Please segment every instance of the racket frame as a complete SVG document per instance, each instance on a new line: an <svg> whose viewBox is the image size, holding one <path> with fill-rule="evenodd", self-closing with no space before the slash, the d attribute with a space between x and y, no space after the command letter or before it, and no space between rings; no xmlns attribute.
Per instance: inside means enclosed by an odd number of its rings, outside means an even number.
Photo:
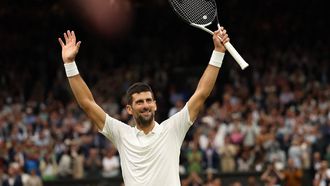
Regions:
<svg viewBox="0 0 330 186"><path fill-rule="evenodd" d="M198 24L192 23L184 18L182 16L175 7L171 1L172 0L169 0L170 3L172 8L180 18L192 26L200 29L212 35L214 34L214 32L207 28L205 27L211 25L214 21L214 19L216 19L218 28L220 28L220 22L219 24L217 5L215 1L215 0L212 2L214 4L215 8L215 14L213 18L209 23L205 24ZM239 65L242 70L243 70L249 66L249 65L241 56L229 41L224 44L225 47L235 60ZM220 37L218 38L221 40L222 40Z"/></svg>

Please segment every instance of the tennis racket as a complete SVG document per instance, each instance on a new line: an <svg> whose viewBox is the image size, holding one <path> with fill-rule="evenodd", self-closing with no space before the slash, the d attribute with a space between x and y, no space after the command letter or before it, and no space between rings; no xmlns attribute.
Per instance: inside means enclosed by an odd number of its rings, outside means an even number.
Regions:
<svg viewBox="0 0 330 186"><path fill-rule="evenodd" d="M217 10L217 6L215 0L169 0L170 3L176 14L186 22L192 26L196 27L205 31L213 35L213 31L205 27L211 25L215 21L217 21L217 27L220 28L220 24L218 18ZM239 65L242 70L249 66L249 65L241 56L232 45L230 42L224 44L226 48Z"/></svg>

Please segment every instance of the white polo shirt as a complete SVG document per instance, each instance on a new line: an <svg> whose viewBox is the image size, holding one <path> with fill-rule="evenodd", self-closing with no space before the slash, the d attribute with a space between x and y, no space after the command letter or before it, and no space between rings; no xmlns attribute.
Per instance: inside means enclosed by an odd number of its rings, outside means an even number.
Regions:
<svg viewBox="0 0 330 186"><path fill-rule="evenodd" d="M180 149L185 136L192 123L189 117L187 104L182 110L160 124L156 123L152 131L145 135L144 132L139 130L111 117L106 115L105 125L101 133L114 143L118 150L120 157L121 167L125 186L180 186L179 169L179 163Z"/></svg>

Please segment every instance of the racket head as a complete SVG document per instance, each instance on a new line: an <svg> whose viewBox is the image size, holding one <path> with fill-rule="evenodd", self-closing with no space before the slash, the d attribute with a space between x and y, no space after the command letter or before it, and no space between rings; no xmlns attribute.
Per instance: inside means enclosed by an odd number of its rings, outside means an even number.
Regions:
<svg viewBox="0 0 330 186"><path fill-rule="evenodd" d="M210 25L217 16L217 6L215 0L169 0L169 2L173 9L179 17L188 23L197 25L204 26Z"/></svg>

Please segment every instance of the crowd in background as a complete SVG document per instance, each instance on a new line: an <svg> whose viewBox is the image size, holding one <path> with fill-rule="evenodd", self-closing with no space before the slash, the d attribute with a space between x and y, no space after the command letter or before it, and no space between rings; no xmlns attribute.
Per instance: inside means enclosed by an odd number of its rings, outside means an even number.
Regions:
<svg viewBox="0 0 330 186"><path fill-rule="evenodd" d="M321 38L317 36L326 33L323 29L327 19L318 19L311 25L317 28L309 33L304 21L293 22L297 12L286 12L280 9L282 15L275 13L253 12L251 20L235 20L234 16L227 19L233 27L232 41L241 49L250 66L247 70L241 71L228 53L227 54L216 86L200 115L189 131L183 143L180 159L180 174L185 175L181 185L197 185L212 186L221 185L221 178L213 177L218 173L249 172L260 172L260 178L249 177L248 184L256 186L260 183L268 186L277 185L303 186L302 179L305 173L311 174L314 186L328 186L330 181L330 105L329 38ZM0 60L0 183L5 186L21 182L28 186L41 185L43 180L121 177L119 156L115 148L96 128L77 105L68 85L61 62L60 49L55 38L75 20L65 20L61 3L49 1L41 10L22 12L21 16L34 12L33 16L27 19L25 24L34 23L44 30L40 33L38 26L30 26L23 35L15 29L21 28L5 18L20 19L8 1L4 1L10 8L0 8L0 19L4 27L0 26L0 38L2 42ZM180 28L181 22L156 22L152 15L156 12L164 16L169 13L162 1L158 1L158 10L148 11L150 7L141 6L136 22L142 25L135 29L136 33L124 41L117 41L113 45L101 40L94 41L88 33L81 31L83 43L77 62L81 74L91 89L97 103L111 116L132 125L131 119L125 110L125 101L123 97L128 86L137 81L147 82L153 88L158 106L156 120L160 122L180 110L195 89L212 50L212 43L207 34L192 30L183 26L179 31L167 25L174 24ZM310 25L309 13L305 13L301 16ZM233 1L226 6L238 8L237 1ZM268 7L279 6L275 1L269 1ZM199 36L195 41L185 35L191 31L191 37ZM38 20L45 15L50 22ZM238 181L231 184L234 186L243 185ZM311 10L323 9L312 5ZM158 34L148 32L154 29ZM259 16L265 16L259 19L252 19ZM152 29L148 29L153 20ZM321 17L321 12L314 15ZM242 6L238 10L246 8ZM33 38L24 37L29 35Z"/></svg>

